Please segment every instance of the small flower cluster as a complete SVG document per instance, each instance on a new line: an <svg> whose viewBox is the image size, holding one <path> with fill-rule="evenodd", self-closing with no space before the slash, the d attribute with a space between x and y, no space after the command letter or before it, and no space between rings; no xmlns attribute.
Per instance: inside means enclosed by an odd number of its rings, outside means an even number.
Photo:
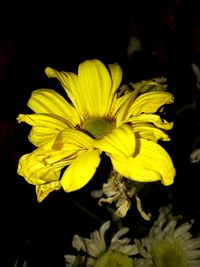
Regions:
<svg viewBox="0 0 200 267"><path fill-rule="evenodd" d="M127 234L130 229L127 227L122 227L118 232L114 234L109 245L107 245L105 236L106 232L111 226L110 221L106 221L99 229L92 232L90 238L86 238L75 235L72 242L72 246L78 251L78 255L65 255L66 267L80 266L93 267L118 267L178 267L195 267L200 266L200 237L193 237L190 231L193 222L185 222L182 224L179 223L181 216L172 216L172 206L159 208L159 215L150 230L148 235L140 240L135 238L132 245L131 242L131 238L121 236Z"/></svg>

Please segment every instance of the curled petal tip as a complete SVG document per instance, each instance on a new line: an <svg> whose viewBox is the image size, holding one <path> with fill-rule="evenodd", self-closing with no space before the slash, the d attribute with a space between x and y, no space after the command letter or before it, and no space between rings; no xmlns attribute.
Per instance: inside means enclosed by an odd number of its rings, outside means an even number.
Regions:
<svg viewBox="0 0 200 267"><path fill-rule="evenodd" d="M16 119L18 123L21 123L22 121L22 116L23 115L19 114Z"/></svg>
<svg viewBox="0 0 200 267"><path fill-rule="evenodd" d="M54 69L50 67L46 67L45 70L45 74L46 74L48 78L52 78L55 77L55 73Z"/></svg>
<svg viewBox="0 0 200 267"><path fill-rule="evenodd" d="M171 177L167 179L165 178L161 179L162 184L165 186L169 186L173 184L174 183L174 179L176 175L176 172L174 168L172 171Z"/></svg>

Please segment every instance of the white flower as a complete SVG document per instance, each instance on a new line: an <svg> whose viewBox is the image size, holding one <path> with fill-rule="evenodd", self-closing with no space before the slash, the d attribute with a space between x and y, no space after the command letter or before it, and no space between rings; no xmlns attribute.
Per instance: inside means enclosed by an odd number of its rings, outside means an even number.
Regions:
<svg viewBox="0 0 200 267"><path fill-rule="evenodd" d="M79 256L71 255L65 255L66 265L68 267L73 266L74 261L78 261L82 263L85 262L85 266L89 267L100 266L108 266L108 261L106 257L105 258L106 253L116 261L121 258L119 256L120 254L124 260L132 264L132 259L128 257L138 253L135 243L134 246L130 244L131 239L126 237L120 238L129 231L129 227L123 227L112 237L109 245L106 244L105 236L105 232L110 228L110 221L106 221L100 228L100 230L96 230L90 234L90 239L88 238L81 237L76 234L73 238L72 245L78 252L84 252L84 255L77 255ZM114 265L119 266L126 266L122 263L118 262ZM120 253L118 255L114 252Z"/></svg>
<svg viewBox="0 0 200 267"><path fill-rule="evenodd" d="M135 240L138 248L139 254L144 258L139 258L136 260L134 260L134 266L141 267L200 267L200 237L193 238L191 233L189 231L192 226L192 221L191 223L187 222L181 225L177 226L178 219L175 217L170 220L166 220L170 210L166 208L159 210L160 214L158 218L151 229L148 236L140 240Z"/></svg>
<svg viewBox="0 0 200 267"><path fill-rule="evenodd" d="M190 155L190 159L191 163L199 163L200 161L200 148L195 148L197 149L194 149Z"/></svg>

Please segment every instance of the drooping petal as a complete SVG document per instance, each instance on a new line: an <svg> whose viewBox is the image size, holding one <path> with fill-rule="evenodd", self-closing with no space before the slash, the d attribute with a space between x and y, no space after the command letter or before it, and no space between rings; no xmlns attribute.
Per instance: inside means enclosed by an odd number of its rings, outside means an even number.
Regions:
<svg viewBox="0 0 200 267"><path fill-rule="evenodd" d="M80 86L82 90L82 97L87 104L86 109L87 107L87 112L89 116L97 117L99 116L103 117L107 115L109 104L109 100L112 88L111 79L108 69L104 65L103 63L98 60L87 60L79 65L78 71L78 75Z"/></svg>
<svg viewBox="0 0 200 267"><path fill-rule="evenodd" d="M131 116L136 116L145 113L147 114L154 113L162 106L165 104L171 104L174 102L174 98L172 94L168 92L162 91L151 91L153 92L149 92L142 94L136 98L132 105L127 109L127 113L126 117L128 118Z"/></svg>
<svg viewBox="0 0 200 267"><path fill-rule="evenodd" d="M44 161L43 160L45 153L43 155L43 151L40 147L31 153L23 155L20 159L19 162L17 172L19 175L24 177L28 183L36 185L40 185L50 181L55 181L59 180L60 174L60 169L58 168L53 167L50 165L46 165Z"/></svg>
<svg viewBox="0 0 200 267"><path fill-rule="evenodd" d="M134 130L135 134L139 136L141 138L147 139L152 141L157 142L159 140L166 141L170 141L170 138L168 134L163 130L156 127L149 123L137 123L139 124L134 124Z"/></svg>
<svg viewBox="0 0 200 267"><path fill-rule="evenodd" d="M95 141L95 147L109 154L114 155L121 157L128 157L132 156L135 150L135 135L133 131L130 126L126 125L122 125L121 127L113 129L112 132L101 139Z"/></svg>
<svg viewBox="0 0 200 267"><path fill-rule="evenodd" d="M37 147L39 147L43 145L47 142L48 142L57 135L58 135L59 131L56 129L51 129L49 132L49 129L44 127L37 126L33 126L28 137L29 141L34 145Z"/></svg>
<svg viewBox="0 0 200 267"><path fill-rule="evenodd" d="M61 184L64 190L64 191L69 192L77 190L85 186L90 180L93 176L100 162L100 151L96 150L90 150L78 156L72 163L65 171L61 179Z"/></svg>
<svg viewBox="0 0 200 267"><path fill-rule="evenodd" d="M144 93L152 91L165 91L167 88L168 87L167 82L167 78L165 77L157 77L159 78L155 78L147 80L143 80L136 83L130 83L134 89L139 89L141 93Z"/></svg>
<svg viewBox="0 0 200 267"><path fill-rule="evenodd" d="M37 114L19 114L16 121L20 122L18 123L25 122L28 124L33 126L31 131L29 135L29 141L33 144L38 147L43 145L43 144L47 142L55 136L61 131L66 128L72 127L72 125L68 124L68 122L61 117L51 114L39 114L35 113Z"/></svg>
<svg viewBox="0 0 200 267"><path fill-rule="evenodd" d="M51 149L50 151L46 151L44 155L43 156L43 160L45 164L45 165L49 165L53 167L51 168L57 168L61 169L71 164L71 163L79 154L83 153L83 151L79 151L77 147L69 147L68 150L57 150Z"/></svg>
<svg viewBox="0 0 200 267"><path fill-rule="evenodd" d="M111 156L111 160L115 170L125 177L129 179L141 182L151 182L159 180L165 185L170 185L173 183L176 172L171 159L168 153L158 144L144 139L140 139L140 143L139 145L138 152L132 157L126 160Z"/></svg>
<svg viewBox="0 0 200 267"><path fill-rule="evenodd" d="M36 193L38 202L42 202L52 191L61 189L61 186L59 181L53 181L51 182L39 185L36 185Z"/></svg>
<svg viewBox="0 0 200 267"><path fill-rule="evenodd" d="M47 181L58 180L60 176L60 170L69 165L79 156L85 152L88 148L92 148L93 139L81 132L77 130L71 129L67 129L57 135L54 139L52 139L47 143L38 149L29 154L24 155L19 161L18 174L25 177L28 182L34 184L42 184Z"/></svg>
<svg viewBox="0 0 200 267"><path fill-rule="evenodd" d="M36 113L32 114L19 114L17 118L18 123L25 122L30 125L35 126L41 126L50 128L58 129L59 131L69 127L68 121L64 119L61 117L51 114L45 114L39 113L41 114Z"/></svg>
<svg viewBox="0 0 200 267"><path fill-rule="evenodd" d="M28 102L28 107L32 109L35 113L44 113L53 114L63 118L71 122L71 124L75 126L80 124L80 119L78 114L75 108L64 99L60 94L53 90L49 89L39 89L33 91L30 98Z"/></svg>
<svg viewBox="0 0 200 267"><path fill-rule="evenodd" d="M93 148L94 139L89 136L83 132L76 129L65 129L64 131L60 133L55 141L53 148L59 150L66 150L71 149L71 147L77 148L77 150L80 149L84 148L85 149Z"/></svg>
<svg viewBox="0 0 200 267"><path fill-rule="evenodd" d="M48 67L45 70L46 75L50 78L57 78L66 92L71 101L76 109L82 121L86 117L87 113L86 110L87 100L86 103L83 97L84 92L82 92L82 89L79 84L78 77L77 75L71 72L60 71L60 72L52 68Z"/></svg>
<svg viewBox="0 0 200 267"><path fill-rule="evenodd" d="M143 114L139 115L132 117L127 120L127 122L132 124L133 128L135 124L144 123L151 123L157 127L165 130L169 130L173 128L174 122L169 122L166 120L161 118L159 115L155 114Z"/></svg>
<svg viewBox="0 0 200 267"><path fill-rule="evenodd" d="M54 143L52 145L51 149L47 150L43 159L44 163L49 165L56 167L62 168L68 165L79 155L83 153L89 149L92 149L93 147L94 140L83 132L73 129L65 129L65 130L59 133L55 139Z"/></svg>

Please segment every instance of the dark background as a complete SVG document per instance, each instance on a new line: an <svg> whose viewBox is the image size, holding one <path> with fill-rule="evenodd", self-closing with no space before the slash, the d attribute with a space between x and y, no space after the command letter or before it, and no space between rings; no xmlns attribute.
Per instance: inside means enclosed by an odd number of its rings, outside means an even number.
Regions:
<svg viewBox="0 0 200 267"><path fill-rule="evenodd" d="M177 169L177 174L174 185L166 188L156 184L144 192L144 207L150 211L156 211L160 205L172 202L176 210L184 214L186 218L195 218L199 230L199 164L190 164L189 157L193 140L199 133L199 111L191 109L180 119L176 114L179 109L192 102L199 93L196 86L196 78L191 68L191 63L200 64L200 10L195 1L172 0L168 1L142 1L121 4L116 4L111 8L104 4L87 7L79 7L79 13L76 6L59 7L41 12L37 10L32 13L14 13L0 16L0 138L1 190L0 198L1 222L1 238L0 267L13 266L17 256L28 259L29 267L56 267L63 266L63 255L71 250L71 242L73 234L77 233L83 236L99 227L109 216L106 210L98 206L96 201L89 196L90 190L101 186L101 173L107 174L108 170L101 164L96 175L86 187L78 192L67 194L61 190L50 194L41 204L37 203L34 187L26 183L24 179L16 175L16 170L19 157L25 153L29 153L32 148L27 139L30 128L23 124L17 125L16 116L20 113L26 113L28 110L26 105L32 90L43 87L59 89L59 85L55 81L47 79L44 72L45 67L49 66L57 69L76 72L79 63L86 59L97 58L101 60L106 64L117 62L122 66L125 82L135 82L153 77L166 76L168 80L168 89L174 94L176 102L173 111L166 115L175 120L175 126L171 133L172 140L168 145L164 144L169 152ZM131 35L137 37L141 43L141 50L128 57L127 49ZM123 224L130 224L137 215L137 210L133 213L129 212ZM89 211L83 211L84 207Z"/></svg>

